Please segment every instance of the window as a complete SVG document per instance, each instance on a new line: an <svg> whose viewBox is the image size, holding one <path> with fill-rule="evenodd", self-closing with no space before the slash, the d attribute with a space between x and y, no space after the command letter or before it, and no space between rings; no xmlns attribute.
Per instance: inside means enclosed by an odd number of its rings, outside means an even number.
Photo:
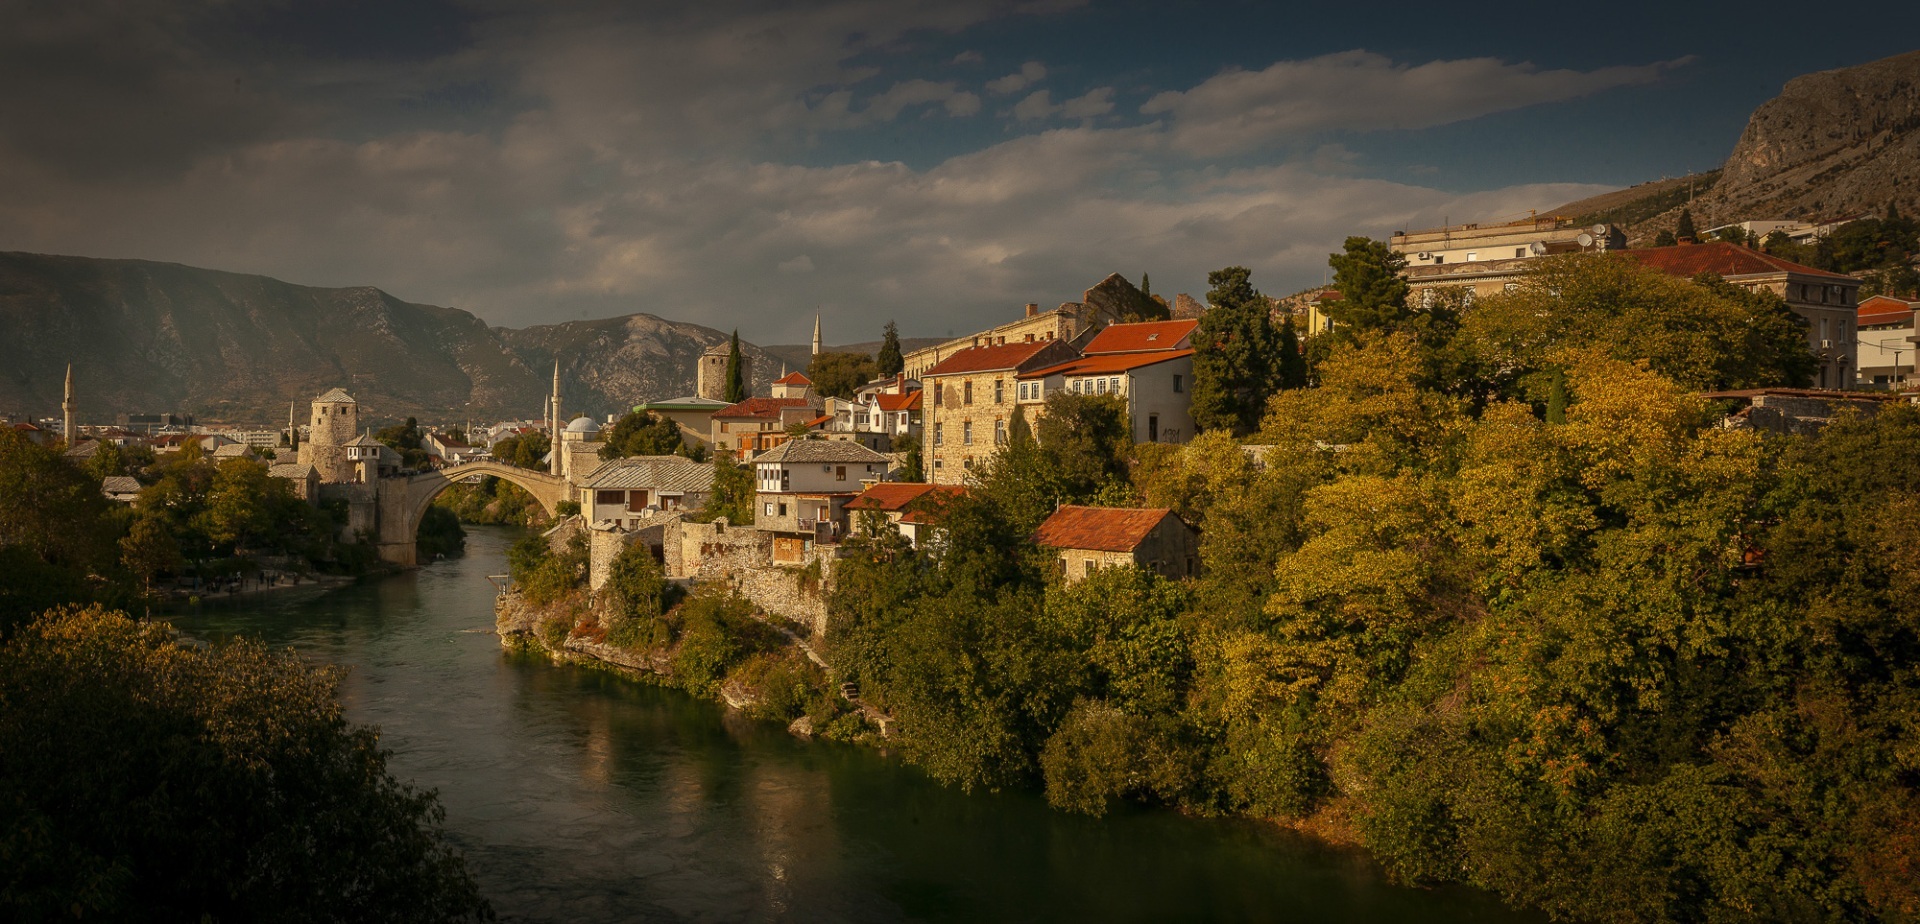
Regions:
<svg viewBox="0 0 1920 924"><path fill-rule="evenodd" d="M625 499L622 491L614 490L603 490L595 492L595 503L599 505L615 505L623 503Z"/></svg>
<svg viewBox="0 0 1920 924"><path fill-rule="evenodd" d="M944 424L937 424L934 429L934 439L933 446L940 447L944 445Z"/></svg>
<svg viewBox="0 0 1920 924"><path fill-rule="evenodd" d="M963 466L968 469L972 469L974 462L973 457L969 455L964 458L963 462Z"/></svg>
<svg viewBox="0 0 1920 924"><path fill-rule="evenodd" d="M1007 442L1007 433L1006 422L1000 419L996 419L995 424L995 446L1004 446Z"/></svg>
<svg viewBox="0 0 1920 924"><path fill-rule="evenodd" d="M1148 421L1148 438L1147 442L1159 442L1159 422L1157 414L1150 414Z"/></svg>
<svg viewBox="0 0 1920 924"><path fill-rule="evenodd" d="M1088 559L1083 562L1083 576L1091 576L1095 571L1097 567L1095 561L1091 559Z"/></svg>
<svg viewBox="0 0 1920 924"><path fill-rule="evenodd" d="M1433 259L1434 265L1440 265L1445 263L1445 255L1436 255Z"/></svg>
<svg viewBox="0 0 1920 924"><path fill-rule="evenodd" d="M1466 262L1473 262L1477 261L1477 252L1468 252L1466 256Z"/></svg>
<svg viewBox="0 0 1920 924"><path fill-rule="evenodd" d="M771 502L767 502L764 506L764 514L767 516L774 516L775 504Z"/></svg>
<svg viewBox="0 0 1920 924"><path fill-rule="evenodd" d="M835 477L836 481L843 482L846 480L846 467L843 465L835 467Z"/></svg>
<svg viewBox="0 0 1920 924"><path fill-rule="evenodd" d="M942 404L944 397L944 382L936 382L934 386L934 402L936 406Z"/></svg>
<svg viewBox="0 0 1920 924"><path fill-rule="evenodd" d="M1113 393L1118 394L1122 392L1122 377L1116 376L1111 378L1111 389Z"/></svg>
<svg viewBox="0 0 1920 924"><path fill-rule="evenodd" d="M996 378L994 381L994 402L996 405L1004 403L1004 385L1002 379Z"/></svg>
<svg viewBox="0 0 1920 924"><path fill-rule="evenodd" d="M726 422L722 422L719 429L721 433L726 433L730 432L730 424Z"/></svg>
<svg viewBox="0 0 1920 924"><path fill-rule="evenodd" d="M1098 393L1103 395L1107 393L1108 389L1108 380L1104 378L1097 380L1097 389Z"/></svg>
<svg viewBox="0 0 1920 924"><path fill-rule="evenodd" d="M971 421L967 421L962 423L962 445L971 445L972 441L971 430Z"/></svg>
<svg viewBox="0 0 1920 924"><path fill-rule="evenodd" d="M1173 392L1178 393L1183 392L1183 376L1180 374L1173 374L1172 388Z"/></svg>
<svg viewBox="0 0 1920 924"><path fill-rule="evenodd" d="M1515 258L1524 258L1526 255L1526 248L1522 247L1515 248Z"/></svg>
<svg viewBox="0 0 1920 924"><path fill-rule="evenodd" d="M787 506L784 502L777 504L777 516L782 517L787 516Z"/></svg>
<svg viewBox="0 0 1920 924"><path fill-rule="evenodd" d="M973 402L973 396L972 381L968 380L963 383L963 397L962 404L970 406Z"/></svg>

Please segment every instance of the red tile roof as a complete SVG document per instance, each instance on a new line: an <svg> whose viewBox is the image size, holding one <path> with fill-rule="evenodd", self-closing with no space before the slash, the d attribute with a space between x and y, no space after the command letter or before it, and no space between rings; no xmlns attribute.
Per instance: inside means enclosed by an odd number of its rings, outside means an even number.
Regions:
<svg viewBox="0 0 1920 924"><path fill-rule="evenodd" d="M918 508L902 518L908 522L926 522L927 507L964 495L967 491L964 487L952 485L936 485L916 483L883 482L874 485L846 504L848 510L870 510L880 512L897 512L914 505Z"/></svg>
<svg viewBox="0 0 1920 924"><path fill-rule="evenodd" d="M29 431L38 431L42 429L28 422L20 422L12 425L13 429L24 432Z"/></svg>
<svg viewBox="0 0 1920 924"><path fill-rule="evenodd" d="M1019 374L1020 379L1042 378L1053 375L1093 375L1123 372L1193 355L1195 351L1191 349L1161 352L1112 354L1087 357Z"/></svg>
<svg viewBox="0 0 1920 924"><path fill-rule="evenodd" d="M1043 523L1034 534L1035 543L1049 548L1119 552L1130 552L1136 549L1159 524L1167 518L1175 516L1169 508L1123 508L1072 506L1062 506Z"/></svg>
<svg viewBox="0 0 1920 924"><path fill-rule="evenodd" d="M1198 320L1172 320L1166 321L1110 325L1102 330L1085 346L1084 353L1091 354L1123 353L1177 349L1184 347L1198 324Z"/></svg>
<svg viewBox="0 0 1920 924"><path fill-rule="evenodd" d="M809 378L800 372L796 371L789 373L778 380L773 384L780 385L811 385L812 383Z"/></svg>
<svg viewBox="0 0 1920 924"><path fill-rule="evenodd" d="M1711 243L1628 250L1621 253L1647 266L1675 276L1690 277L1703 273L1712 273L1724 278L1785 272L1859 283L1851 277L1794 263L1759 251L1725 242Z"/></svg>
<svg viewBox="0 0 1920 924"><path fill-rule="evenodd" d="M1911 302L1883 295L1877 295L1860 302L1858 307L1857 324L1862 327L1870 325L1907 323L1912 321L1914 312L1920 309L1920 301Z"/></svg>
<svg viewBox="0 0 1920 924"><path fill-rule="evenodd" d="M875 404L880 410L889 412L907 410L916 410L921 408L923 392L918 390L905 394L880 393L875 395Z"/></svg>
<svg viewBox="0 0 1920 924"><path fill-rule="evenodd" d="M711 417L746 418L771 418L778 417L784 409L807 406L806 399L792 398L751 397L713 412Z"/></svg>
<svg viewBox="0 0 1920 924"><path fill-rule="evenodd" d="M1048 340L973 347L955 353L922 374L922 378L931 376L959 374L1014 368L1057 341Z"/></svg>
<svg viewBox="0 0 1920 924"><path fill-rule="evenodd" d="M832 422L834 418L832 414L827 414L812 419L806 422L806 426L810 428L818 427Z"/></svg>

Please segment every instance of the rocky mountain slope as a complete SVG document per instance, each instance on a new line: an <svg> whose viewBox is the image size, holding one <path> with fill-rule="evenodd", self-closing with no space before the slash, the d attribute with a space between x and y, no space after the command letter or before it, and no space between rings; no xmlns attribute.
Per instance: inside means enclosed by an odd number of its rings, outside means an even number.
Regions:
<svg viewBox="0 0 1920 924"><path fill-rule="evenodd" d="M1690 201L1653 201L1653 197L1672 192L1671 183L1634 199L1657 205L1657 214L1646 217L1630 203L1609 203L1636 218L1629 230L1630 241L1640 245L1662 230L1672 230L1682 206L1690 207L1699 229L1748 220L1783 219L1809 220L1866 214L1880 216L1891 201L1908 214L1920 213L1920 50L1848 68L1810 74L1788 81L1780 95L1757 108L1713 185L1696 191ZM1556 214L1588 216L1590 203L1574 203L1552 211Z"/></svg>
<svg viewBox="0 0 1920 924"><path fill-rule="evenodd" d="M144 261L0 252L0 340L10 361L0 368L0 413L57 414L65 365L73 362L83 420L106 423L116 413L150 411L190 412L205 421L270 424L286 418L289 401L304 402L331 387L344 386L360 400L370 421L415 415L435 421L540 416L558 354L568 413L612 414L641 401L691 393L696 359L705 348L728 339L721 331L642 315L514 330L491 327L464 310L405 302L374 287L314 288L262 277ZM756 380L764 384L779 361L744 343Z"/></svg>

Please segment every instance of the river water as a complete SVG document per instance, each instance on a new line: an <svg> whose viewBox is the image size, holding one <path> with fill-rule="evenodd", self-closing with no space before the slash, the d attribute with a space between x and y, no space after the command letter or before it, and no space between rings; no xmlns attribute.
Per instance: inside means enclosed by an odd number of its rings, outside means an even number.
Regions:
<svg viewBox="0 0 1920 924"><path fill-rule="evenodd" d="M1466 890L1414 890L1392 886L1360 855L1325 848L1269 826L1133 808L1095 819L1055 812L1034 793L967 794L940 786L895 758L855 746L795 739L777 725L745 721L714 704L595 671L505 653L493 633L493 589L484 576L505 571L504 553L514 534L498 527L469 527L468 554L409 573L327 592L208 607L173 618L183 630L206 639L245 634L351 670L342 690L351 719L380 726L396 777L440 792L449 833L504 920L571 922L633 921L960 922L1082 921L1513 922L1538 920L1506 911L1490 896Z"/></svg>

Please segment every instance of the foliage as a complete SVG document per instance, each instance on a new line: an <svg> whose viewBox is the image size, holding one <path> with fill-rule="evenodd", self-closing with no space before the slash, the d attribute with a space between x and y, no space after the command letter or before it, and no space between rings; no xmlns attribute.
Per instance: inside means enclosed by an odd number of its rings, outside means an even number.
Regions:
<svg viewBox="0 0 1920 924"><path fill-rule="evenodd" d="M576 529L556 552L546 537L534 532L522 537L509 548L508 557L510 577L518 587L525 601L535 607L549 606L574 594L584 578L588 560L588 549L584 534Z"/></svg>
<svg viewBox="0 0 1920 924"><path fill-rule="evenodd" d="M873 358L865 354L838 352L823 352L812 357L806 375L812 381L814 393L819 396L851 399L857 389L881 375Z"/></svg>
<svg viewBox="0 0 1920 924"><path fill-rule="evenodd" d="M893 376L904 370L904 358L899 340L897 325L890 319L885 326L882 345L876 357L875 368L877 375L881 377Z"/></svg>
<svg viewBox="0 0 1920 924"><path fill-rule="evenodd" d="M433 505L452 511L461 523L496 524L529 527L542 526L548 521L548 515L537 499L520 487L495 476L485 474L477 484L454 483L447 486L434 498Z"/></svg>
<svg viewBox="0 0 1920 924"><path fill-rule="evenodd" d="M439 557L459 555L465 551L465 534L457 515L449 509L439 506L429 506L423 515L417 531L416 548L418 556L426 562Z"/></svg>
<svg viewBox="0 0 1920 924"><path fill-rule="evenodd" d="M459 858L440 833L441 810L434 797L398 782L389 772L374 729L348 724L337 699L338 672L245 640L201 649L180 646L165 624L142 624L100 609L71 609L45 615L0 649L0 816L8 820L0 835L0 911L11 920L81 918L182 920L451 921L492 916Z"/></svg>
<svg viewBox="0 0 1920 924"><path fill-rule="evenodd" d="M600 458L607 460L637 456L657 456L679 454L687 454L688 450L678 425L666 417L650 412L635 412L623 415L603 437L604 444L599 452Z"/></svg>
<svg viewBox="0 0 1920 924"><path fill-rule="evenodd" d="M1195 350L1190 410L1197 425L1204 430L1222 429L1241 436L1255 428L1267 399L1280 383L1275 364L1279 349L1278 335L1272 324L1270 302L1251 286L1249 270L1235 266L1208 273L1210 309L1201 316L1192 339Z"/></svg>
<svg viewBox="0 0 1920 924"><path fill-rule="evenodd" d="M671 661L674 681L683 688L698 694L711 695L730 671L753 653L776 648L778 635L772 629L754 618L751 605L741 596L711 587L703 587L675 612L672 624L677 642Z"/></svg>
<svg viewBox="0 0 1920 924"><path fill-rule="evenodd" d="M1920 273L1916 273L1911 261L1920 251L1920 221L1902 217L1896 208L1890 206L1886 217L1857 219L1832 229L1810 243L1796 243L1783 232L1775 231L1760 244L1768 254L1820 269L1861 276L1865 281L1861 295L1883 294L1909 298L1920 296Z"/></svg>
<svg viewBox="0 0 1920 924"><path fill-rule="evenodd" d="M552 446L548 435L539 431L530 432L496 441L490 449L490 454L495 460L521 468L538 471L546 471L546 466L542 461Z"/></svg>
<svg viewBox="0 0 1920 924"><path fill-rule="evenodd" d="M714 458L714 474L711 492L704 508L695 518L697 522L710 522L725 516L732 525L747 526L753 524L755 487L752 468L737 462L728 455L719 455Z"/></svg>
<svg viewBox="0 0 1920 924"><path fill-rule="evenodd" d="M739 336L737 329L732 332L725 371L724 386L724 399L730 404L744 400L747 395L747 386L745 378L745 368L741 352Z"/></svg>
<svg viewBox="0 0 1920 924"><path fill-rule="evenodd" d="M1651 245L1655 247L1665 247L1676 246L1678 241L1671 230L1663 229L1656 234L1656 235Z"/></svg>
<svg viewBox="0 0 1920 924"><path fill-rule="evenodd" d="M62 602L110 597L112 590L99 582L112 579L118 554L117 534L110 503L101 494L98 481L67 463L56 448L41 446L10 428L0 428L0 638L36 612Z"/></svg>
<svg viewBox="0 0 1920 924"><path fill-rule="evenodd" d="M601 591L609 640L623 647L651 647L655 636L655 627L665 608L667 585L663 570L648 546L642 542L631 542L610 563L608 578Z"/></svg>
<svg viewBox="0 0 1920 924"><path fill-rule="evenodd" d="M911 483L925 483L923 452L919 439L911 436L900 436L893 440L892 451L903 456L902 466L894 473L894 480Z"/></svg>
<svg viewBox="0 0 1920 924"><path fill-rule="evenodd" d="M423 444L424 436L415 417L409 416L402 424L390 426L376 431L373 438L397 451L401 457L403 468L424 470L430 466L430 456Z"/></svg>
<svg viewBox="0 0 1920 924"><path fill-rule="evenodd" d="M1336 331L1349 335L1366 331L1395 329L1410 317L1407 301L1409 286L1400 273L1405 264L1405 258L1392 251L1386 243L1365 237L1348 237L1344 243L1342 253L1330 255L1328 263L1333 268L1333 285L1340 293L1340 299L1328 303L1326 310L1336 323Z"/></svg>
<svg viewBox="0 0 1920 924"><path fill-rule="evenodd" d="M1687 242L1696 241L1698 237L1694 222L1689 209L1683 207L1679 214L1674 232L1675 237L1679 241Z"/></svg>

